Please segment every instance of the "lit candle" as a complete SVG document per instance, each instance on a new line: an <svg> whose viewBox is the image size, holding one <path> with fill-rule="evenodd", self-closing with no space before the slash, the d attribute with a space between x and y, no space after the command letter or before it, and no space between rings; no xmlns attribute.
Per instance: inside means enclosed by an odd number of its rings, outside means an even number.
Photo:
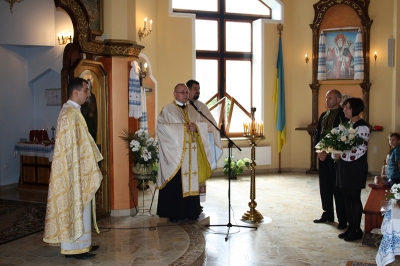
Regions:
<svg viewBox="0 0 400 266"><path fill-rule="evenodd" d="M308 53L306 53L305 56L305 58L308 58Z"/></svg>
<svg viewBox="0 0 400 266"><path fill-rule="evenodd" d="M152 28L152 23L153 23L151 19L150 21L150 27L149 29L151 32Z"/></svg>
<svg viewBox="0 0 400 266"><path fill-rule="evenodd" d="M146 29L147 17L144 19L144 29Z"/></svg>
<svg viewBox="0 0 400 266"><path fill-rule="evenodd" d="M147 68L148 66L146 61L144 64L144 71L147 71Z"/></svg>

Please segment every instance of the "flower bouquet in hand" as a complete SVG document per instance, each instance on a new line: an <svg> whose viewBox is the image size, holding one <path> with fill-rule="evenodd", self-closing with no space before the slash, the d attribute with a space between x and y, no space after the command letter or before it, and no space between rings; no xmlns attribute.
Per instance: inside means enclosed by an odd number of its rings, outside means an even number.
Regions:
<svg viewBox="0 0 400 266"><path fill-rule="evenodd" d="M324 151L328 153L340 153L351 150L364 142L364 139L357 135L356 134L357 130L352 127L350 123L340 124L339 127L334 128L315 146L316 152L320 152Z"/></svg>

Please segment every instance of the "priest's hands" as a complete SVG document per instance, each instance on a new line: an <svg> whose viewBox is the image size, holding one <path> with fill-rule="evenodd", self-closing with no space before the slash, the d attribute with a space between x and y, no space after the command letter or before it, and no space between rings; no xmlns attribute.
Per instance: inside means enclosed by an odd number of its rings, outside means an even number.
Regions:
<svg viewBox="0 0 400 266"><path fill-rule="evenodd" d="M195 123L189 123L186 125L187 131L196 132L197 132L197 127Z"/></svg>

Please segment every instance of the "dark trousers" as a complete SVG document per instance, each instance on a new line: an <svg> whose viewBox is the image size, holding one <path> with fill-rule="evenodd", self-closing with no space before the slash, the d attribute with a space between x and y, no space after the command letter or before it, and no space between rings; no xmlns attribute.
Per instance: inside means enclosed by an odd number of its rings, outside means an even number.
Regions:
<svg viewBox="0 0 400 266"><path fill-rule="evenodd" d="M361 199L361 189L353 189L343 188L341 189L345 199L345 204L348 222L349 223L349 227L348 228L352 230L356 230L360 229L361 230L360 226L362 218L363 209L363 205Z"/></svg>
<svg viewBox="0 0 400 266"><path fill-rule="evenodd" d="M336 211L337 217L340 223L347 223L347 218L344 197L340 188L336 187L336 167L335 163L329 154L325 161L319 160L319 183L321 200L323 212L322 216L329 220L334 220L334 207L333 200L335 201Z"/></svg>

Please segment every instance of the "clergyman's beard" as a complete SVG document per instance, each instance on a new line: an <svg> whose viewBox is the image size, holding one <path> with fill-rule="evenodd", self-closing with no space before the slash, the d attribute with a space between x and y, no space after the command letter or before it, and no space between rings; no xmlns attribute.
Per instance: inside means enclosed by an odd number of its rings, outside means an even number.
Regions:
<svg viewBox="0 0 400 266"><path fill-rule="evenodd" d="M198 100L199 99L199 95L197 94L196 93L193 97L194 100Z"/></svg>

